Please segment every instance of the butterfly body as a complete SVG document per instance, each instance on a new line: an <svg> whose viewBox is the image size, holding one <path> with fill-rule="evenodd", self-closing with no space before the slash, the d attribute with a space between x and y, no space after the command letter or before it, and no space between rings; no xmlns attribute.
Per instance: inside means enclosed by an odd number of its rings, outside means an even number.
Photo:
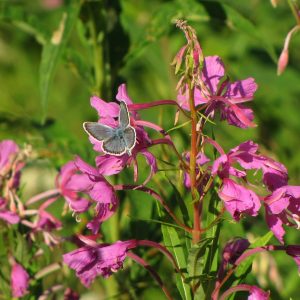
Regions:
<svg viewBox="0 0 300 300"><path fill-rule="evenodd" d="M102 124L95 122L84 122L83 125L84 130L92 137L97 140L102 142L102 149L104 153L117 156L120 156L126 153L131 156L131 151L134 147L136 143L136 133L134 128L130 124L130 120L128 110L126 103L122 101L120 104L120 111L118 121L119 119L119 125L115 128Z"/></svg>

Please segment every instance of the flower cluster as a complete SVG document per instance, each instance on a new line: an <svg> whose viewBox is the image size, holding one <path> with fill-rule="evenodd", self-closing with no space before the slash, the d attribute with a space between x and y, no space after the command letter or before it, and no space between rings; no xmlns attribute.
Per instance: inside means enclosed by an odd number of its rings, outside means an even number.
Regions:
<svg viewBox="0 0 300 300"><path fill-rule="evenodd" d="M228 285L228 280L242 262L250 256L263 251L283 251L294 260L300 270L300 245L290 245L285 242L286 226L300 229L300 186L288 185L288 171L284 165L259 151L259 145L250 140L242 143L228 151L224 150L218 142L206 134L205 125L219 114L221 121L226 120L228 124L243 129L255 126L253 110L245 105L253 99L257 86L253 78L231 82L220 56L205 56L197 39L195 31L182 20L176 24L182 29L188 42L181 48L174 60L176 72L182 74L177 87L177 100L161 100L148 103L133 103L124 84L119 87L115 102L107 102L96 96L91 97L91 105L97 112L99 119L95 122L87 122L91 127L84 127L89 135L89 139L96 154L94 167L78 156L64 164L57 176L54 189L38 194L23 202L19 198L19 191L21 172L26 163L27 152L10 140L0 141L0 218L7 228L16 227L25 234L26 240L36 251L31 260L45 253L45 248L40 245L40 236L50 251L67 241L76 244L77 248L63 254L62 259L67 266L74 270L81 283L88 289L98 275L106 278L123 268L125 259L129 257L149 271L162 289L168 299L173 299L156 270L143 258L134 253L139 246L151 247L165 255L181 278L185 293L196 293L202 279L213 281L205 297L215 300L227 298L232 292L249 291L249 299L269 299L270 292L266 292L255 286L242 283L223 291L224 285ZM137 190L148 194L158 202L168 215L167 223L162 219L164 245L154 241L130 239L109 244L104 242L105 238L101 225L115 214L120 207L119 190ZM213 255L220 244L219 235L223 213L227 212L235 222L241 222L246 217L257 217L264 207L266 223L280 245L266 245L254 246L245 238L233 238L224 246L218 270L206 270L215 259ZM175 171L184 178L181 182L188 197L184 200L176 189L182 219L164 197L147 184L159 170L158 165L159 161L149 149L160 144L167 145L177 159ZM158 125L140 118L139 111L160 105L173 105L189 119L191 143L180 154L170 136ZM11 291L13 297L21 297L29 293L31 276L34 269L27 260L23 264L13 251L8 253L11 270ZM64 227L64 220L54 215L49 208L53 203L64 204L63 216L69 208L75 220L83 225L78 233L66 237L55 235ZM114 184L113 176L132 166L133 179L123 184ZM34 277L37 281L46 274L61 268L61 263L54 263L37 272ZM140 155L146 161L149 171L146 179L140 180L138 161ZM80 295L63 285L65 299L78 299ZM147 127L162 135L160 139L152 139ZM213 226L219 226L212 236L208 233ZM213 210L205 201L216 203ZM204 273L200 275L200 258L201 264ZM210 217L205 217L209 211Z"/></svg>

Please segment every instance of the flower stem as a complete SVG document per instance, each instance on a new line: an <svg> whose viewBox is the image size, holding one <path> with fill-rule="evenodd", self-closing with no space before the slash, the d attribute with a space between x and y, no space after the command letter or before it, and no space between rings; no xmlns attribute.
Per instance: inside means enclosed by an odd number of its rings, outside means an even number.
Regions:
<svg viewBox="0 0 300 300"><path fill-rule="evenodd" d="M287 1L294 16L298 25L300 25L300 16L299 11L296 5L295 1L289 0L287 0Z"/></svg>
<svg viewBox="0 0 300 300"><path fill-rule="evenodd" d="M250 291L252 287L249 285L245 284L241 284L230 288L226 291L224 292L220 298L220 300L224 300L230 295L233 293L240 291Z"/></svg>
<svg viewBox="0 0 300 300"><path fill-rule="evenodd" d="M169 250L165 247L155 242L148 240L138 240L137 243L138 246L146 246L153 247L157 249L165 255L171 262L178 273L181 273L179 268L173 256Z"/></svg>
<svg viewBox="0 0 300 300"><path fill-rule="evenodd" d="M60 193L59 189L52 189L45 192L43 192L34 196L29 199L26 203L27 206L31 205L41 200L46 200L50 198L58 197L60 194Z"/></svg>
<svg viewBox="0 0 300 300"><path fill-rule="evenodd" d="M218 281L216 282L216 286L212 294L212 300L216 300L219 298L218 296L221 288L226 282L233 273L240 263L252 255L260 252L267 251L285 250L286 246L281 246L267 245L269 246L264 246L255 248L244 252L235 262L232 268L228 271L226 275L222 280L223 281Z"/></svg>
<svg viewBox="0 0 300 300"><path fill-rule="evenodd" d="M155 199L163 206L168 213L178 225L186 231L190 233L192 232L192 229L187 226L180 221L175 215L165 202L163 199L158 193L151 189L144 186L136 185L115 185L114 188L116 190L137 190L145 192L152 196Z"/></svg>
<svg viewBox="0 0 300 300"><path fill-rule="evenodd" d="M197 145L197 112L195 107L194 96L194 88L190 80L188 84L189 92L189 102L191 114L191 139L190 162L190 169L189 167L191 186L191 190L192 200L194 204L194 209L193 213L194 217L193 240L193 243L197 243L200 239L201 235L200 233L201 227L200 222L200 215L198 199L197 200L198 194L196 188L196 167Z"/></svg>
<svg viewBox="0 0 300 300"><path fill-rule="evenodd" d="M169 291L162 281L159 275L158 274L145 260L131 252L128 252L127 255L129 257L135 261L149 271L152 276L157 282L163 291L166 296L168 300L173 300L173 299Z"/></svg>

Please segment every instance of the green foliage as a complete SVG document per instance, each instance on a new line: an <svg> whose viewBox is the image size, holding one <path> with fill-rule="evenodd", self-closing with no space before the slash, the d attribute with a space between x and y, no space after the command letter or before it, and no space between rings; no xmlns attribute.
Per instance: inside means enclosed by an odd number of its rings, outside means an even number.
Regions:
<svg viewBox="0 0 300 300"><path fill-rule="evenodd" d="M58 168L76 154L90 162L94 162L95 154L82 128L82 121L96 120L96 113L90 108L89 99L93 93L108 101L112 101L119 83L127 82L132 99L136 102L148 102L159 99L176 99L176 79L171 71L170 62L182 44L183 38L174 25L175 19L184 18L195 27L206 55L221 55L232 79L254 77L260 86L253 104L258 127L241 132L226 124L216 127L214 123L210 124L219 143L227 150L250 138L261 144L263 153L271 152L288 167L292 185L300 182L300 157L296 151L300 148L299 131L300 87L299 82L300 60L299 56L300 40L296 36L290 48L290 63L285 73L280 77L276 77L276 59L282 48L285 35L295 23L287 5L283 1L275 10L268 1L199 1L193 0L117 1L64 1L61 7L50 9L42 6L42 1L5 1L0 2L0 140L9 138L18 141L19 145L32 144L34 158L24 170L24 200L45 188L54 188L55 175ZM121 195L121 211L103 226L103 232L109 242L120 239L153 237L155 241L164 243L173 255L183 275L176 274L173 287L169 273L161 276L169 281L174 298L192 299L191 283L195 293L195 299L205 299L214 286L221 252L226 241L233 236L245 236L252 229L257 241L250 246L264 246L272 237L261 218L226 225L223 221L227 216L220 216L219 202L215 192L210 194L204 199L203 206L206 216L201 225L206 229L199 244L191 246L191 239L189 235L169 225L170 221L163 213L161 207L155 210L152 199L139 192L130 192L130 196ZM16 259L32 272L51 263L52 254L58 262L61 252L72 250L67 243L66 249L49 249L39 237L40 248L44 251L44 260L32 263L31 258L37 249L27 247L26 233L23 227L14 226L9 231L1 222L0 227L0 260L6 260L0 271L0 297L10 299L9 274L10 268L6 258L11 248ZM99 279L93 288L100 293L111 296L120 295L120 299L163 298L147 272L136 267L128 278L127 268L110 281ZM162 189L166 200L187 226L191 223L191 200L189 194L182 189L182 174L170 175L162 176L165 184ZM143 119L156 122L170 133L180 151L188 151L187 136L189 121L182 120L174 126L174 109L163 109L159 112L152 110L141 113ZM277 255L278 269L285 289L277 291L275 285L268 281L265 290L270 289L278 299L298 298L298 286L297 275L289 271L294 265L286 265L285 256ZM37 291L51 287L67 273L70 287L84 293L73 273L62 269L62 274L52 273L44 280L32 283ZM251 257L235 270L236 282L247 275L250 282L256 283L257 277L248 273L255 258ZM64 237L84 230L69 216L63 216ZM161 273L173 271L165 267L161 258L146 251L140 254L147 257ZM118 177L117 181L133 182L132 170ZM144 165L139 170L141 178L145 178L148 171ZM162 160L168 161L171 156L164 147ZM297 234L291 234L290 243L297 243ZM166 164L159 160L159 169L164 170ZM63 208L55 207L55 213L60 214Z"/></svg>

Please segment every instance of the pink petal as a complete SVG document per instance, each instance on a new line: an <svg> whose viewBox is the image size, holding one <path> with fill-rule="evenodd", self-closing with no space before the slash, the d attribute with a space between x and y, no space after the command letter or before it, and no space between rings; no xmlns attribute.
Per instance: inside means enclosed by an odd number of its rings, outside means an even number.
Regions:
<svg viewBox="0 0 300 300"><path fill-rule="evenodd" d="M218 194L221 199L223 200L226 208L235 220L239 220L242 213L246 213L252 216L256 216L261 205L258 197L253 191L249 190L242 186L237 184L231 179L225 178L221 189Z"/></svg>
<svg viewBox="0 0 300 300"><path fill-rule="evenodd" d="M99 176L99 173L97 169L91 166L84 161L78 156L76 156L75 160L75 164L78 169L83 173L84 173L95 176Z"/></svg>
<svg viewBox="0 0 300 300"><path fill-rule="evenodd" d="M10 224L16 224L20 221L20 217L15 213L7 210L1 210L0 213L0 219L4 220L5 221Z"/></svg>
<svg viewBox="0 0 300 300"><path fill-rule="evenodd" d="M124 168L126 165L128 159L128 155L118 156L106 155L102 155L104 156L97 156L96 161L96 163L99 173L103 175L108 175L108 176L120 173Z"/></svg>
<svg viewBox="0 0 300 300"><path fill-rule="evenodd" d="M93 187L89 192L89 194L94 201L102 203L110 203L115 202L115 193L113 187L105 180L97 182L96 181Z"/></svg>
<svg viewBox="0 0 300 300"><path fill-rule="evenodd" d="M208 56L204 58L203 75L203 79L207 87L210 89L211 95L215 95L217 94L218 84L225 74L224 64L223 63L220 57L216 56Z"/></svg>
<svg viewBox="0 0 300 300"><path fill-rule="evenodd" d="M276 190L272 193L272 194L265 198L264 200L269 209L270 213L275 214L279 214L283 211L288 207L290 201L290 197L287 196L285 192L286 192L286 189L284 188L280 188Z"/></svg>
<svg viewBox="0 0 300 300"><path fill-rule="evenodd" d="M29 280L29 276L25 269L19 264L15 263L14 263L12 268L11 277L11 285L13 297L22 297L26 294L28 293Z"/></svg>
<svg viewBox="0 0 300 300"><path fill-rule="evenodd" d="M126 84L121 84L118 89L118 92L116 96L116 99L120 101L123 101L128 105L132 104L133 102L129 96L127 92Z"/></svg>
<svg viewBox="0 0 300 300"><path fill-rule="evenodd" d="M113 118L118 117L119 113L119 106L117 103L111 102L108 103L104 101L98 97L97 96L93 96L90 100L91 104L92 107L96 109L100 118Z"/></svg>
<svg viewBox="0 0 300 300"><path fill-rule="evenodd" d="M68 266L76 271L76 275L87 288L88 288L97 275L100 275L104 277L107 277L122 267L128 251L136 246L136 240L130 240L124 242L118 241L111 245L100 244L100 245L94 247L90 247L86 246L65 254L63 256L63 260Z"/></svg>
<svg viewBox="0 0 300 300"><path fill-rule="evenodd" d="M2 140L4 141L0 142L0 170L6 166L6 164L10 162L10 158L11 156L16 154L19 150L19 148L17 144L14 141L10 140Z"/></svg>
<svg viewBox="0 0 300 300"><path fill-rule="evenodd" d="M240 80L233 83L228 84L225 96L231 98L231 102L236 104L238 103L245 102L242 100L238 98L253 98L254 94L256 91L258 86L257 85L254 78L248 78L244 80ZM246 100L250 102L250 99Z"/></svg>
<svg viewBox="0 0 300 300"><path fill-rule="evenodd" d="M270 212L268 208L266 210L266 220L269 227L274 234L277 239L278 239L280 243L284 244L284 242L283 238L285 234L285 231L283 227L283 223L281 219L280 219L278 215L275 215Z"/></svg>

